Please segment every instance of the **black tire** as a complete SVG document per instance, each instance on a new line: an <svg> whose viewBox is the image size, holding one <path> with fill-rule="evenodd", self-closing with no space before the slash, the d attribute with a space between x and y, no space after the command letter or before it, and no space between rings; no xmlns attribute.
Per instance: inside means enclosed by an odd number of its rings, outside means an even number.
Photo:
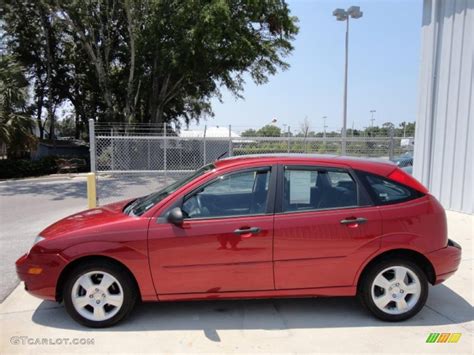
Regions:
<svg viewBox="0 0 474 355"><path fill-rule="evenodd" d="M398 259L392 259L384 260L372 266L364 274L358 288L358 297L363 305L376 317L385 321L396 322L405 320L410 318L417 314L425 305L428 295L428 283L426 274L424 272L419 266L412 262L402 259L396 258ZM398 314L394 314L388 313L380 309L375 303L372 296L372 284L379 273L388 268L397 266L401 266L408 269L416 275L420 283L420 293L418 299L408 311ZM408 295L404 297L409 297Z"/></svg>
<svg viewBox="0 0 474 355"><path fill-rule="evenodd" d="M69 273L63 287L63 298L66 311L75 321L87 327L98 328L109 327L117 323L127 317L133 309L137 301L138 291L134 280L128 271L112 262L106 260L98 261L90 261L76 267ZM123 302L114 316L108 319L100 321L93 320L83 317L76 309L72 300L72 293L74 285L79 278L85 274L93 271L106 272L115 278L120 285L123 296ZM116 284L111 287L116 287Z"/></svg>

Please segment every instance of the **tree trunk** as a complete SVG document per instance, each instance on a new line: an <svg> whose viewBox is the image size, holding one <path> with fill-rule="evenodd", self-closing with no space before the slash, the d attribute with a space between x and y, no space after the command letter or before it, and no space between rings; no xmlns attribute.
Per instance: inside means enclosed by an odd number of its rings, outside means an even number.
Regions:
<svg viewBox="0 0 474 355"><path fill-rule="evenodd" d="M86 122L87 124L87 118L84 110L83 101L76 87L74 93L68 93L67 97L69 101L70 101L74 108L75 114L75 137L76 139L80 139L81 131L81 126L82 122Z"/></svg>
<svg viewBox="0 0 474 355"><path fill-rule="evenodd" d="M87 54L94 66L99 83L99 85L103 93L106 106L106 117L107 121L114 121L115 117L115 111L112 92L110 88L108 74L106 67L109 65L108 60L108 49L105 49L104 56L106 57L103 59L100 49L93 41L89 40L79 26L70 18L69 14L66 13L66 15L63 19L69 24L71 28L78 36Z"/></svg>
<svg viewBox="0 0 474 355"><path fill-rule="evenodd" d="M133 121L135 110L135 103L133 91L133 86L135 67L135 45L134 32L133 19L129 0L124 2L127 19L127 25L129 37L130 56L129 67L129 74L127 86L126 98L125 115L125 119L127 123L131 123Z"/></svg>
<svg viewBox="0 0 474 355"><path fill-rule="evenodd" d="M155 123L158 107L158 100L159 82L159 78L157 66L158 66L158 56L159 55L155 54L153 62L152 71L152 84L150 96L149 100L150 106L150 121L151 123Z"/></svg>
<svg viewBox="0 0 474 355"><path fill-rule="evenodd" d="M52 73L52 67L54 59L52 53L51 29L51 25L47 16L41 8L41 17L43 29L45 33L46 45L46 52L47 60L46 64L47 70L47 85L48 95L47 107L49 123L50 124L49 139L52 140L54 139L54 134L55 120L53 108L54 103Z"/></svg>
<svg viewBox="0 0 474 355"><path fill-rule="evenodd" d="M49 122L50 126L49 131L49 140L53 141L54 139L55 128L54 111L51 104L48 104L48 116L50 120Z"/></svg>
<svg viewBox="0 0 474 355"><path fill-rule="evenodd" d="M109 84L108 77L104 68L102 64L98 58L96 64L96 70L98 77L100 85L103 91L106 104L106 113L107 121L112 122L115 118L115 112L113 102L112 93Z"/></svg>
<svg viewBox="0 0 474 355"><path fill-rule="evenodd" d="M75 118L75 133L74 135L75 139L79 139L80 137L80 116L76 109Z"/></svg>
<svg viewBox="0 0 474 355"><path fill-rule="evenodd" d="M42 92L39 98L38 96L37 105L37 111L36 118L40 136L40 139L44 139L44 129L41 118L44 99L43 93Z"/></svg>
<svg viewBox="0 0 474 355"><path fill-rule="evenodd" d="M156 113L155 123L157 123L160 127L163 124L164 120L164 114L163 116L164 111L162 106L160 104L159 106Z"/></svg>

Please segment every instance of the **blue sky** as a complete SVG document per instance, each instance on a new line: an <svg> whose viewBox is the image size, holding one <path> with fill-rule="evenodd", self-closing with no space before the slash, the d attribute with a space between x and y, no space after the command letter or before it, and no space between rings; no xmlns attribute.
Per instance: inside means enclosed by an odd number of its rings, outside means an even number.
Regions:
<svg viewBox="0 0 474 355"><path fill-rule="evenodd" d="M223 93L224 102L213 101L214 118L202 121L198 127L231 124L237 132L248 127L261 127L277 117L279 126L288 125L297 131L307 115L313 130L322 130L323 123L322 116L327 116L328 130L341 128L342 124L342 108L345 24L335 20L331 12L336 8L347 8L352 5L359 6L364 13L363 17L350 23L348 114L348 127L360 128L370 125L370 110L375 109L375 125L390 121L396 123L415 120L417 108L417 88L420 52L422 0L323 1L315 0L289 0L289 6L293 14L299 18L300 31L294 43L295 50L287 60L291 68L270 78L269 84L257 86L249 79L245 86L244 99L237 100L227 92ZM196 128L195 123L189 128Z"/></svg>

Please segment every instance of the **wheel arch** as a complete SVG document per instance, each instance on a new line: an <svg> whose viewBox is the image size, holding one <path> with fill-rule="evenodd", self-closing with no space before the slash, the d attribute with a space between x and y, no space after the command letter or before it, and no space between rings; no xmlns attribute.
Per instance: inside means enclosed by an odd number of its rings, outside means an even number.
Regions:
<svg viewBox="0 0 474 355"><path fill-rule="evenodd" d="M87 255L75 259L68 263L61 272L56 285L55 296L56 302L62 302L63 298L63 287L68 275L73 271L75 267L85 262L102 261L107 261L119 267L129 274L135 285L136 290L138 294L139 299L141 299L141 295L139 286L137 281L134 275L126 265L116 259L108 256L100 255Z"/></svg>
<svg viewBox="0 0 474 355"><path fill-rule="evenodd" d="M434 286L436 280L436 276L434 267L428 258L421 253L417 251L410 249L393 249L382 252L374 257L363 266L362 270L359 274L356 281L358 291L361 283L365 276L372 266L382 261L395 258L399 258L416 263L424 272L427 277L428 282Z"/></svg>

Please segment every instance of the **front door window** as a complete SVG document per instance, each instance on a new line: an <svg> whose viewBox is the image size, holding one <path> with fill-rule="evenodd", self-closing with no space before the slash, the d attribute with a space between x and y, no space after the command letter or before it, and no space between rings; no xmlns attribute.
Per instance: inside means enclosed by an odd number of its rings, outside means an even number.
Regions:
<svg viewBox="0 0 474 355"><path fill-rule="evenodd" d="M270 174L270 168L266 169L250 170L229 174L223 175L185 198L182 208L185 218L191 219L200 218L212 218L264 214L266 211Z"/></svg>

